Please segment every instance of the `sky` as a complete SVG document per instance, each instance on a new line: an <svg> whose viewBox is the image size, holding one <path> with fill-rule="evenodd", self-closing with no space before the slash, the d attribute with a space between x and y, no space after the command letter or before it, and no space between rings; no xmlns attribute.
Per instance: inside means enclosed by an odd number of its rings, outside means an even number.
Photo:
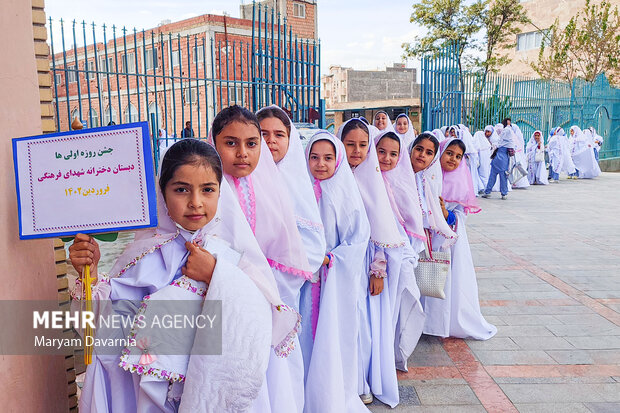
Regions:
<svg viewBox="0 0 620 413"><path fill-rule="evenodd" d="M377 0L318 0L318 28L322 51L321 62L322 73L326 73L331 65L339 65L360 70L382 69L396 62L403 62L401 43L412 41L416 34L423 32L408 20L415 0L390 0L379 6ZM145 29L154 27L163 20L177 21L207 13L216 14L228 13L232 17L239 17L239 6L242 0L179 0L175 1L157 0L46 0L46 12L55 22L61 18L66 21L73 21L111 25L130 28ZM408 67L420 67L416 60L405 61ZM65 35L71 33L65 29ZM251 0L245 0L246 5Z"/></svg>

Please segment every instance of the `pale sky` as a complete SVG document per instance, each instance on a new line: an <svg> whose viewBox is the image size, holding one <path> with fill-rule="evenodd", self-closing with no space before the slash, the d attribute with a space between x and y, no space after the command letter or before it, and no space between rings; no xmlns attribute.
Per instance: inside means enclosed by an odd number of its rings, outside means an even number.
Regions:
<svg viewBox="0 0 620 413"><path fill-rule="evenodd" d="M402 60L402 43L412 40L416 33L421 32L409 20L414 0L389 0L384 3L373 0L318 0L318 12L319 34L322 50L322 73L326 73L330 65L340 65L357 69L382 69ZM46 14L56 21L62 18L66 21L76 20L116 26L140 29L152 28L165 19L176 21L207 13L218 14L226 12L232 17L239 17L240 0L179 0L175 1L153 0L46 0ZM419 68L419 62L409 61L406 66ZM65 27L65 36L71 35L70 25ZM82 45L81 30L75 34L79 37L78 44ZM73 42L66 39L67 48ZM87 40L92 36L89 30ZM61 39L54 37L55 43Z"/></svg>

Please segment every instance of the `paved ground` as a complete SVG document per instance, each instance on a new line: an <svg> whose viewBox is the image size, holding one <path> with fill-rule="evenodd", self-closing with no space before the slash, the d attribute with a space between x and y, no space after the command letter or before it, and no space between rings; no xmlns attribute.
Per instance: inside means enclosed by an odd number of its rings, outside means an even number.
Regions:
<svg viewBox="0 0 620 413"><path fill-rule="evenodd" d="M394 411L376 402L370 407L373 412L556 412L620 413L620 219L617 214L620 203L620 174L605 173L594 180L563 181L544 187L538 186L510 192L508 201L503 201L494 193L495 198L481 200L483 212L469 219L468 232L477 272L482 310L488 320L499 327L497 336L485 342L452 339L442 340L424 336L410 359L410 372L399 375L401 386L401 403Z"/></svg>

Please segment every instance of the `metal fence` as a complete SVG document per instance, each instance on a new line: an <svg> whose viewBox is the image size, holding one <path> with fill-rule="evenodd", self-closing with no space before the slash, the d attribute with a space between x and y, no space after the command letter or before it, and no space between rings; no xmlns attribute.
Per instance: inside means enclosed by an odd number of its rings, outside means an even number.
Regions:
<svg viewBox="0 0 620 413"><path fill-rule="evenodd" d="M605 139L600 154L601 158L620 157L620 89L611 86L603 73L593 82L576 79L572 85L564 82L490 73L485 76L480 73L460 72L456 58L458 46L450 45L438 54L424 58L422 62L422 115L423 129L430 130L443 126L461 123L467 124L471 130L482 130L486 125L500 123L507 116L521 128L527 140L535 130L541 130L546 137L554 127L567 128L575 124L583 128L592 127Z"/></svg>
<svg viewBox="0 0 620 413"><path fill-rule="evenodd" d="M287 110L294 122L313 122L322 128L324 121L324 105L320 97L320 44L312 39L301 39L293 33L293 28L275 11L255 3L252 20L235 19L225 16L202 15L197 22L178 22L148 30L127 29L91 23L48 19L56 126L58 131L69 130L71 122L76 118L82 120L86 127L93 127L148 120L150 124L156 159L158 154L157 135L174 139L183 137L185 125L188 121L195 137L206 138L213 118L221 109L236 103L253 111L270 104L277 104Z"/></svg>

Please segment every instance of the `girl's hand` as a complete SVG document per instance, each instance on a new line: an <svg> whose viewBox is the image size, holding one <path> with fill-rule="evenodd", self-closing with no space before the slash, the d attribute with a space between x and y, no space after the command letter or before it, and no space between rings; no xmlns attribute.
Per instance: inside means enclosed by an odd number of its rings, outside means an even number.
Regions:
<svg viewBox="0 0 620 413"><path fill-rule="evenodd" d="M370 278L369 287L370 294L373 296L379 295L383 290L384 286L384 282L383 278L376 278L373 274Z"/></svg>
<svg viewBox="0 0 620 413"><path fill-rule="evenodd" d="M328 256L325 256L323 261L322 265L328 265L330 261L330 260Z"/></svg>
<svg viewBox="0 0 620 413"><path fill-rule="evenodd" d="M440 205L442 209L442 212L445 220L446 218L447 220L449 213L445 206L445 203L442 197L440 195L439 199L440 201Z"/></svg>
<svg viewBox="0 0 620 413"><path fill-rule="evenodd" d="M90 271L93 278L97 281L97 265L100 259L101 255L98 243L89 235L81 234L77 234L74 239L72 244L69 248L69 258L74 269L81 275L85 265L90 265L91 267Z"/></svg>
<svg viewBox="0 0 620 413"><path fill-rule="evenodd" d="M184 267L182 267L182 274L197 281L201 281L210 284L216 263L216 259L206 250L194 243L186 242L185 245L190 254Z"/></svg>

